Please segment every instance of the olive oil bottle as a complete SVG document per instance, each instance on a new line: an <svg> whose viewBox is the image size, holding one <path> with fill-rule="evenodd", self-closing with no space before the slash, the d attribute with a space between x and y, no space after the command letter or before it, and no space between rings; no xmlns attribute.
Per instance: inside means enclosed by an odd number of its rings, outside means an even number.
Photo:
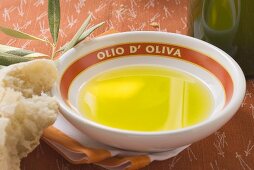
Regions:
<svg viewBox="0 0 254 170"><path fill-rule="evenodd" d="M254 76L254 68L253 70L254 62L254 1L252 0L192 0L191 2L193 7L191 12L194 17L194 37L202 39L220 48L226 52L234 58L239 64L247 76Z"/></svg>

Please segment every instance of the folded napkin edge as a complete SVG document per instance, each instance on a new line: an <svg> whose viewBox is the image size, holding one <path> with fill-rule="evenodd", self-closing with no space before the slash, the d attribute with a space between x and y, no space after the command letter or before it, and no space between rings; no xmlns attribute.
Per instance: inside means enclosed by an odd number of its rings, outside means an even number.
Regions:
<svg viewBox="0 0 254 170"><path fill-rule="evenodd" d="M50 141L54 142L61 145L66 148L73 151L80 152L84 153L87 157L87 163L91 163L98 162L105 159L112 157L111 153L107 150L103 149L89 148L82 145L78 142L70 137L60 130L52 126L51 126L47 128L46 128L43 133L43 138L46 143L48 143L51 147L56 149L57 151L58 149L58 153L61 152L60 149L57 148L50 143ZM64 155L62 152L61 155Z"/></svg>

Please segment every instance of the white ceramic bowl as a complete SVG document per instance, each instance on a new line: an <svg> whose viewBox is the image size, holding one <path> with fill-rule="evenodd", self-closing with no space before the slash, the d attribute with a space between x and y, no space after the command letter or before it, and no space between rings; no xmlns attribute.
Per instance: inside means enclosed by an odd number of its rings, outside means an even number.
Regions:
<svg viewBox="0 0 254 170"><path fill-rule="evenodd" d="M246 85L245 79L242 70L234 60L224 52L214 46L200 40L179 34L156 32L126 32L103 36L84 43L70 50L66 53L57 61L57 65L59 72L59 76L56 84L53 89L53 94L57 97L63 116L77 128L84 133L98 141L111 146L128 150L149 152L164 151L187 145L206 137L214 132L224 125L237 111L244 97ZM80 87L92 77L106 70L131 65L153 65L175 69L188 73L199 79L211 90L214 100L215 106L213 112L210 117L206 120L193 126L171 131L151 132L140 132L117 129L105 126L92 121L82 116L77 109L77 100Z"/></svg>

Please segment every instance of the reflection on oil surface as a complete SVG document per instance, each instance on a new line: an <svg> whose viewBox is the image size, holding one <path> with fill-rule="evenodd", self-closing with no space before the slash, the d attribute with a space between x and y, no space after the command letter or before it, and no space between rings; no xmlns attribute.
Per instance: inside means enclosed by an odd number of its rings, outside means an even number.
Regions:
<svg viewBox="0 0 254 170"><path fill-rule="evenodd" d="M84 116L94 121L108 126L127 130L142 131L151 131L172 130L192 125L204 120L210 115L213 107L213 99L210 92L206 86L194 77L182 72L160 67L150 66L131 66L124 68L116 69L100 74L89 81L81 88L79 96L79 110Z"/></svg>

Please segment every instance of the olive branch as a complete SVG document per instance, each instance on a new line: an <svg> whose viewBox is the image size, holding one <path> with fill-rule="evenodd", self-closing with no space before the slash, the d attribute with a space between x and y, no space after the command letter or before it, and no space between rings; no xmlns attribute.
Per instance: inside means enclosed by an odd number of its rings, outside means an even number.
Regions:
<svg viewBox="0 0 254 170"><path fill-rule="evenodd" d="M21 62L26 62L39 57L47 57L53 60L57 55L59 53L64 53L81 42L87 37L95 30L104 24L104 21L86 30L87 26L88 26L92 16L89 15L76 33L71 40L58 49L56 49L58 41L59 30L60 26L60 4L59 0L48 0L48 19L50 31L52 38L53 42L51 42L47 39L43 39L30 34L9 28L0 25L0 32L1 32L9 36L21 39L33 40L40 41L47 44L51 46L51 55L49 56L45 54L39 53L32 51L0 44L0 68L13 64Z"/></svg>

